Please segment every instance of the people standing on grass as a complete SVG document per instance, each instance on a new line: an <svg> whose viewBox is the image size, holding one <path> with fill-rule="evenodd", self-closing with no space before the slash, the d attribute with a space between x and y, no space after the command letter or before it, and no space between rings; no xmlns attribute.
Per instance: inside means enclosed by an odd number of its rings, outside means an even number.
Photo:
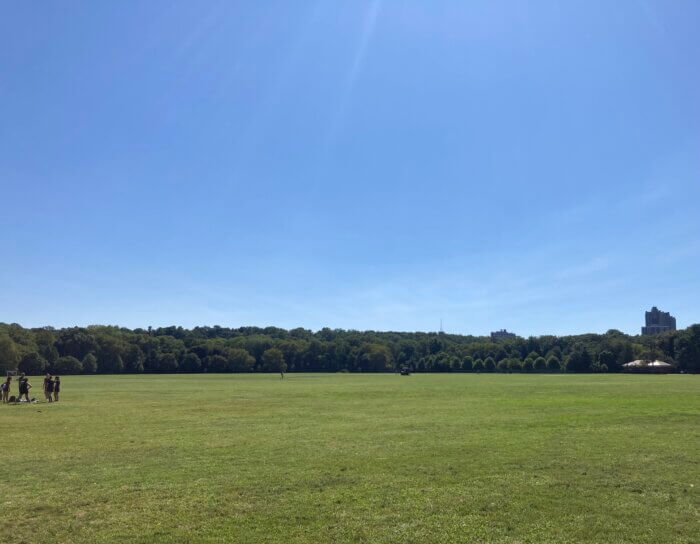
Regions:
<svg viewBox="0 0 700 544"><path fill-rule="evenodd" d="M23 372L19 377L18 381L19 391L19 396L10 395L12 379L9 375L4 382L0 383L0 398L2 403L36 402L36 399L30 398L29 393L32 386ZM61 385L60 377L56 376L52 377L48 373L44 380L44 392L47 402L58 402Z"/></svg>
<svg viewBox="0 0 700 544"><path fill-rule="evenodd" d="M54 402L58 402L59 398L60 386L60 377L56 375L55 379L53 392L54 398Z"/></svg>
<svg viewBox="0 0 700 544"><path fill-rule="evenodd" d="M7 403L8 401L11 384L11 378L12 377L8 376L5 382L0 385L0 391L3 403Z"/></svg>

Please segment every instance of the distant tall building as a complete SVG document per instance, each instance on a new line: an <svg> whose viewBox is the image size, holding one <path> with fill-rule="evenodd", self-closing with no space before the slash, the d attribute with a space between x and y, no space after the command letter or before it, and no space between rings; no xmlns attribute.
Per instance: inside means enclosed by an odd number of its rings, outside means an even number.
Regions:
<svg viewBox="0 0 700 544"><path fill-rule="evenodd" d="M494 340L512 339L516 338L516 333L509 332L505 329L501 329L501 330L490 333L491 339Z"/></svg>
<svg viewBox="0 0 700 544"><path fill-rule="evenodd" d="M662 312L655 306L649 311L645 312L645 320L646 326L642 327L642 335L652 335L676 330L676 321L675 317L671 316L669 312Z"/></svg>

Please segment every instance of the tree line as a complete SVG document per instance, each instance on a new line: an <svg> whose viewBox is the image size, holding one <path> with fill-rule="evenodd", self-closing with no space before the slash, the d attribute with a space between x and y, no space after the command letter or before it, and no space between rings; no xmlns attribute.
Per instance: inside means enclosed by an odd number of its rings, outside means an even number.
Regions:
<svg viewBox="0 0 700 544"><path fill-rule="evenodd" d="M696 372L700 369L700 325L654 336L630 336L614 329L602 334L588 334L572 336L542 336L494 341L487 337L425 332L386 332L343 330L325 328L316 332L301 328L289 330L273 327L196 327L190 330L175 326L158 328L136 329L99 325L58 329L50 327L24 328L17 324L0 323L0 372L16 370L33 375L49 372L56 374L79 374L237 372L390 372L406 367L415 372L620 372L624 363L637 359L659 359L673 364L677 371Z"/></svg>

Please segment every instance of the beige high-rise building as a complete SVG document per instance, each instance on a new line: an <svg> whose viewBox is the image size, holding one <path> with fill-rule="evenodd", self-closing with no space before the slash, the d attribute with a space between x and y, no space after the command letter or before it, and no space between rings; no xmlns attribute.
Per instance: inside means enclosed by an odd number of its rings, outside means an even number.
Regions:
<svg viewBox="0 0 700 544"><path fill-rule="evenodd" d="M645 321L646 325L641 328L642 335L652 335L676 330L676 321L675 317L671 316L669 312L661 312L655 305L651 310L645 313Z"/></svg>

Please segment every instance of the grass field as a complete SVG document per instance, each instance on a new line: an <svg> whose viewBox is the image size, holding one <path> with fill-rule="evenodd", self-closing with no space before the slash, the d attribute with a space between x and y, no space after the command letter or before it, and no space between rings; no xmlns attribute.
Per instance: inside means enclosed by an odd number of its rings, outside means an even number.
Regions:
<svg viewBox="0 0 700 544"><path fill-rule="evenodd" d="M489 542L516 543L687 543L700 541L698 488L700 484L700 376L563 375L290 375L282 381L275 375L65 376L61 403L0 407L0 426L3 436L0 511L0 542L174 543L205 542L278 543L360 542L375 543ZM33 379L35 396L40 394L41 379Z"/></svg>

